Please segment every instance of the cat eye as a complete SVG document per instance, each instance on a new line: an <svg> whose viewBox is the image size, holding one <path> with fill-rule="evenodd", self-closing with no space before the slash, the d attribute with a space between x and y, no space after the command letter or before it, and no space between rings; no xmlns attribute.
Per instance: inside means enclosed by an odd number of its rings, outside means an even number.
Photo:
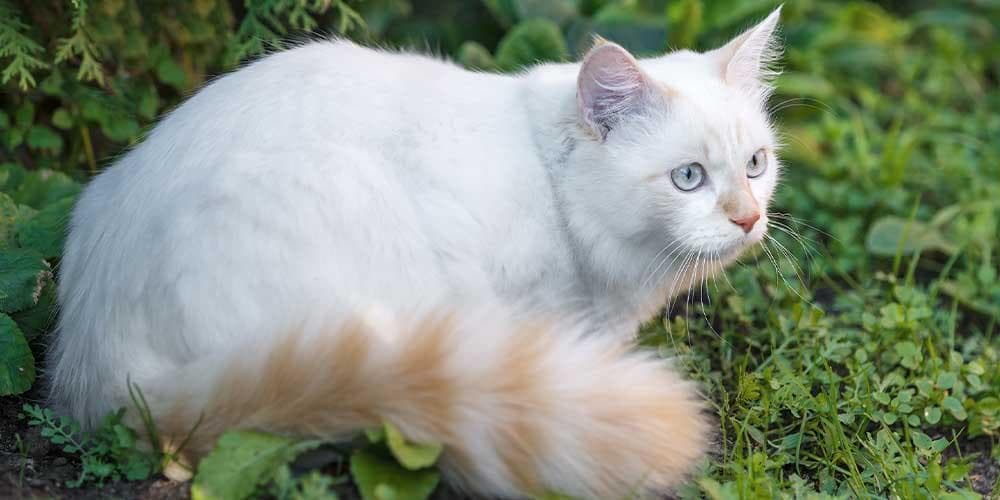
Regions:
<svg viewBox="0 0 1000 500"><path fill-rule="evenodd" d="M759 149L748 162L746 168L748 178L756 178L763 174L766 170L767 165L766 161L767 159L764 149Z"/></svg>
<svg viewBox="0 0 1000 500"><path fill-rule="evenodd" d="M699 163L693 163L673 169L670 174L671 179L675 186L682 191L691 191L702 185L706 177L705 169Z"/></svg>

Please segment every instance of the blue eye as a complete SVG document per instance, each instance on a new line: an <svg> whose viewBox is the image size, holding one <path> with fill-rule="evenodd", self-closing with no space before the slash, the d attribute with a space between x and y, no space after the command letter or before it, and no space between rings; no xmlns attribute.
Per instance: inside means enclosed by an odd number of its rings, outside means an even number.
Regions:
<svg viewBox="0 0 1000 500"><path fill-rule="evenodd" d="M702 185L707 175L703 167L696 162L673 169L670 174L671 180L678 189L682 191L691 191Z"/></svg>
<svg viewBox="0 0 1000 500"><path fill-rule="evenodd" d="M766 171L767 165L767 158L764 149L759 149L748 162L746 168L748 178L755 178L760 176Z"/></svg>

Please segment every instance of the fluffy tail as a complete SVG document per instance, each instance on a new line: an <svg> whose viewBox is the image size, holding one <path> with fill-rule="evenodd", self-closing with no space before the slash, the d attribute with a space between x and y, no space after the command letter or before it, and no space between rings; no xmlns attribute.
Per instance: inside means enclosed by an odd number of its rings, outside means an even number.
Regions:
<svg viewBox="0 0 1000 500"><path fill-rule="evenodd" d="M454 316L434 316L388 333L361 322L340 323L335 328L312 328L214 360L207 359L145 388L160 432L169 439L182 440L201 418L201 422L184 450L195 463L225 430L242 428L339 440L388 420L413 441L443 443L442 468L447 480L466 491L496 497L516 497L555 492L586 498L616 499L638 492L665 491L680 482L709 446L709 426L694 388L652 357L632 352L612 340L534 324L510 328L484 318L462 320Z"/></svg>

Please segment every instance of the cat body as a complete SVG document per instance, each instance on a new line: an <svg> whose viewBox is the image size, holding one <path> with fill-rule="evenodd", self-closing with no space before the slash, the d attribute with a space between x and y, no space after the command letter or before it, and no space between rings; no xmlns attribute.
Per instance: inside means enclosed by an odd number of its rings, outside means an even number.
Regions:
<svg viewBox="0 0 1000 500"><path fill-rule="evenodd" d="M665 488L677 483L707 448L709 431L694 390L660 362L621 345L673 295L717 272L766 231L766 206L776 182L775 140L763 106L768 90L763 73L778 11L722 49L702 55L684 51L638 62L616 44L600 43L582 63L542 65L513 76L471 72L424 56L373 50L345 41L310 43L260 60L207 86L165 117L144 141L90 183L75 209L59 274L61 313L50 376L53 402L90 427L106 412L128 403L127 380L144 391L166 436L183 436L202 415L206 420L192 446L194 461L229 427L340 438L388 419L412 439L444 442L443 469L456 484L483 494L514 496L553 490L591 498L623 493L635 487ZM771 167L752 179L746 169L758 156ZM674 169L687 165L684 180L673 180ZM681 190L700 172L702 185Z"/></svg>

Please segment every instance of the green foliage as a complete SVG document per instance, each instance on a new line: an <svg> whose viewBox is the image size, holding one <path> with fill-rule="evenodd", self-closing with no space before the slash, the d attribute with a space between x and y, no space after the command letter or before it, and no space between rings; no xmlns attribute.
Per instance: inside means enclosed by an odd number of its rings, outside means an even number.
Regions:
<svg viewBox="0 0 1000 500"><path fill-rule="evenodd" d="M23 334L12 319L5 314L0 313L0 395L17 394L28 390L34 382L36 376L33 356L29 346Z"/></svg>
<svg viewBox="0 0 1000 500"><path fill-rule="evenodd" d="M107 415L99 427L92 432L83 434L78 423L64 416L57 416L49 409L26 403L21 410L25 413L21 416L28 419L28 425L41 428L41 435L57 446L65 453L74 455L80 462L80 472L78 478L67 485L74 488L90 482L102 485L109 481L127 480L132 481L147 479L159 469L158 457L151 453L142 451L137 448L138 442L136 433L123 423L125 408Z"/></svg>
<svg viewBox="0 0 1000 500"><path fill-rule="evenodd" d="M97 56L97 49L89 33L89 27L87 22L88 6L88 0L73 0L74 11L72 15L71 36L57 40L55 59L56 64L63 63L78 57L80 62L76 78L82 81L93 81L104 86L105 80L101 64Z"/></svg>
<svg viewBox="0 0 1000 500"><path fill-rule="evenodd" d="M236 500L250 497L262 485L274 479L276 474L302 452L318 447L323 442L314 440L301 441L290 438L249 431L231 431L224 434L213 451L202 460L192 485L191 493L193 500L232 499Z"/></svg>
<svg viewBox="0 0 1000 500"><path fill-rule="evenodd" d="M270 491L271 495L278 500L338 500L338 495L331 489L336 485L343 482L317 470L313 470L306 474L295 477L288 466L282 466L275 474Z"/></svg>
<svg viewBox="0 0 1000 500"><path fill-rule="evenodd" d="M354 452L351 457L351 473L359 489L363 500L426 500L437 486L439 479L439 473L433 469L410 470L397 463L391 458L371 448L364 448Z"/></svg>
<svg viewBox="0 0 1000 500"><path fill-rule="evenodd" d="M364 500L383 500L387 499L408 500L423 500L429 497L439 482L439 473L431 468L436 462L442 451L442 445L434 443L415 443L407 441L399 429L387 421L382 428L367 431L366 435L370 444L363 448L355 450L350 459L351 474Z"/></svg>
<svg viewBox="0 0 1000 500"><path fill-rule="evenodd" d="M415 443L407 441L399 429L389 422L385 422L381 428L365 431L369 445L354 451L350 459L350 468L351 474L361 494L363 500L424 500L433 493L439 481L439 473L432 468L442 452L442 445L434 443Z"/></svg>
<svg viewBox="0 0 1000 500"><path fill-rule="evenodd" d="M393 457L405 468L409 470L417 470L435 465L442 451L442 445L435 443L414 443L407 441L399 429L390 423L385 423L384 427L386 443Z"/></svg>
<svg viewBox="0 0 1000 500"><path fill-rule="evenodd" d="M249 431L230 431L223 435L212 452L204 458L199 466L191 491L193 500L228 499L248 498L266 490L279 499L320 499L337 498L331 487L344 482L347 478L333 478L313 470L306 474L294 475L290 466L301 455L324 444L322 440L303 440ZM425 500L435 490L440 476L433 467L442 450L440 445L409 442L394 425L387 423L381 428L367 432L368 444L354 450L350 455L350 473L364 500Z"/></svg>
<svg viewBox="0 0 1000 500"><path fill-rule="evenodd" d="M971 443L996 443L1000 432L1000 269L1000 140L1000 94L994 90L1000 69L1000 9L995 2L882 2L806 0L786 3L783 13L784 65L771 106L783 139L784 182L772 207L771 241L723 276L679 298L663 320L643 330L643 342L669 356L703 384L719 417L719 453L679 496L721 498L969 497L971 463L997 463L1000 446L989 456L965 453ZM471 69L516 72L538 62L570 60L585 52L597 33L645 56L668 47L714 48L777 5L770 0L485 0L477 2L414 0L185 0L99 0L0 2L0 117L0 395L26 391L35 375L32 351L40 353L53 316L54 282L66 221L80 184L142 135L158 117L207 80L263 53L306 38L309 31L393 46L430 47ZM435 460L435 448L414 447L383 429L381 443L363 443L342 452L366 498L431 490L433 468L407 469ZM297 441L264 468L232 472L238 461L210 460L200 482L248 495L267 492L278 498L329 498L348 474L302 473L290 464ZM240 443L226 442L217 456L238 456Z"/></svg>
<svg viewBox="0 0 1000 500"><path fill-rule="evenodd" d="M0 74L0 83L6 84L16 79L18 85L21 90L27 90L37 84L32 72L46 68L50 66L39 58L45 49L27 34L28 27L20 18L17 11L4 1L0 5L0 59L10 59L9 63Z"/></svg>
<svg viewBox="0 0 1000 500"><path fill-rule="evenodd" d="M51 272L48 264L40 254L33 250L17 248L19 249L8 249L0 254L0 312L11 313L25 309L34 305L38 302L44 286L51 277Z"/></svg>
<svg viewBox="0 0 1000 500"><path fill-rule="evenodd" d="M565 59L568 54L564 39L557 25L551 21L543 19L531 19L518 24L503 38L498 47L496 60L500 68L509 71L517 70L532 64L548 61L559 61Z"/></svg>
<svg viewBox="0 0 1000 500"><path fill-rule="evenodd" d="M65 174L43 170L28 172L15 164L0 164L0 298L0 347L0 374L0 396L22 393L30 388L35 378L36 369L29 342L50 328L55 314L55 288L53 280L52 266L60 255L70 210L80 187Z"/></svg>

